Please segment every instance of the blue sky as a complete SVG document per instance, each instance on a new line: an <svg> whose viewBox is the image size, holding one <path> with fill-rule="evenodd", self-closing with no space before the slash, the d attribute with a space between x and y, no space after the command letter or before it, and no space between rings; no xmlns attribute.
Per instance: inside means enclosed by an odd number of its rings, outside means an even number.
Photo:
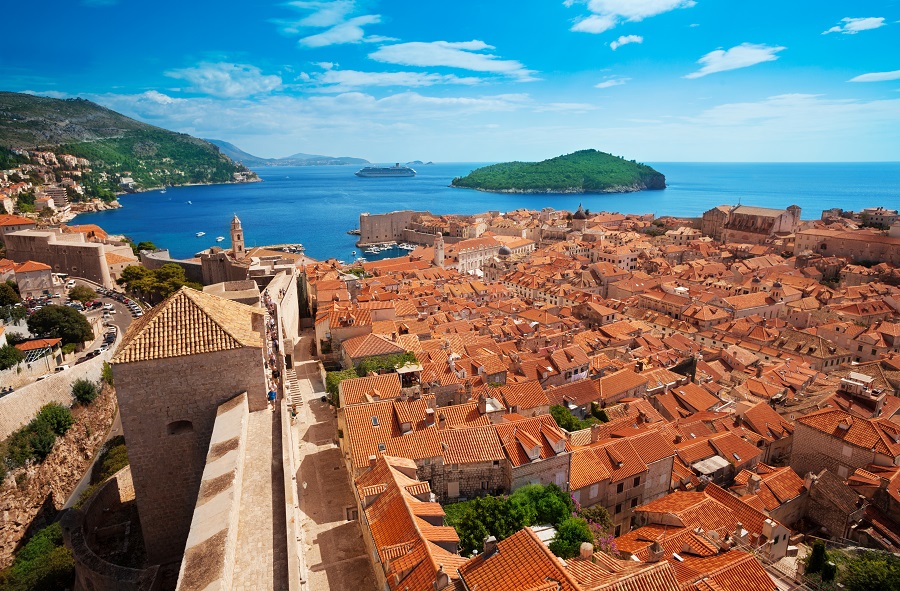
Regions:
<svg viewBox="0 0 900 591"><path fill-rule="evenodd" d="M900 2L665 0L497 0L434 2L341 0L280 2L85 0L16 5L18 26L6 26L0 44L0 88L63 97L82 96L139 119L174 130L229 141L259 156L284 156L298 152L361 157L380 162L413 160L454 161L536 160L589 147L643 161L900 161Z"/></svg>

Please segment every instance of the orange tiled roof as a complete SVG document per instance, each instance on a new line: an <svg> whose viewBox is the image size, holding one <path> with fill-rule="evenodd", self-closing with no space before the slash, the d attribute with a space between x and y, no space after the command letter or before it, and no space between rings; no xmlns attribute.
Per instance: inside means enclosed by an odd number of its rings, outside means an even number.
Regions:
<svg viewBox="0 0 900 591"><path fill-rule="evenodd" d="M14 271L17 273L23 273L39 271L50 271L51 267L43 263L29 260L16 266Z"/></svg>
<svg viewBox="0 0 900 591"><path fill-rule="evenodd" d="M403 348L389 339L377 334L367 334L351 338L346 340L341 343L342 348L347 352L350 357L354 359L373 356L401 354L405 352Z"/></svg>

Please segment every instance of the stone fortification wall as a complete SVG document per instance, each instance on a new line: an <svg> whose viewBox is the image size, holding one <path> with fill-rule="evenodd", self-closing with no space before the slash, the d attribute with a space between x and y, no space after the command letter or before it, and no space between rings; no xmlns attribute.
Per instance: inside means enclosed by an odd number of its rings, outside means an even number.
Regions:
<svg viewBox="0 0 900 591"><path fill-rule="evenodd" d="M74 591L151 591L155 585L158 566L151 566L146 569L134 569L113 564L98 556L92 548L97 536L103 534L102 527L107 513L115 511L135 497L130 467L126 466L100 487L81 509L71 509L64 514L61 522L65 543L72 550L75 563L76 577Z"/></svg>
<svg viewBox="0 0 900 591"><path fill-rule="evenodd" d="M149 561L159 563L180 559L188 536L218 406L246 391L251 412L265 408L266 383L261 349L252 347L244 347L239 349L156 360L113 364L113 370L120 403L123 428L128 445L143 533Z"/></svg>
<svg viewBox="0 0 900 591"><path fill-rule="evenodd" d="M74 276L86 278L108 288L114 287L105 256L106 248L103 244L86 242L83 234L79 233L65 235L49 231L26 230L7 234L5 238L7 249L7 258L19 262L31 260L49 265L55 273L67 273Z"/></svg>
<svg viewBox="0 0 900 591"><path fill-rule="evenodd" d="M71 384L81 378L96 382L100 379L103 362L108 360L112 353L110 350L81 364L74 366L67 370L51 375L47 378L38 382L34 382L0 398L0 439L4 439L16 430L31 421L43 405L54 402L70 407L74 401L71 394ZM46 364L46 360L40 359L33 364L32 371L40 375L46 373L46 365L40 368L39 364Z"/></svg>
<svg viewBox="0 0 900 591"><path fill-rule="evenodd" d="M238 537L238 532L249 415L246 392L219 406L209 445L203 475L180 570L177 587L177 591L202 591L206 589L231 590Z"/></svg>
<svg viewBox="0 0 900 591"><path fill-rule="evenodd" d="M299 504L299 494L296 477L299 472L299 468L294 462L294 451L299 443L294 440L294 433L291 427L291 417L288 407L288 402L286 398L281 398L281 425L283 474L285 498L286 528L286 540L288 540L287 558L288 566L288 591L298 591L302 589L307 589L308 574L303 552L303 544L299 542L303 536L301 528L301 516ZM293 539L299 541L292 544Z"/></svg>
<svg viewBox="0 0 900 591"><path fill-rule="evenodd" d="M148 251L141 251L140 256L140 263L147 268L153 270L157 269L166 264L177 264L185 270L185 275L187 279L198 283L202 283L203 276L201 263L197 261L175 259L170 256L169 250L165 249L160 249L152 252Z"/></svg>
<svg viewBox="0 0 900 591"><path fill-rule="evenodd" d="M79 407L73 411L76 422L63 437L58 438L53 450L43 463L24 469L25 478L17 487L14 483L14 478L11 474L4 483L0 483L0 568L8 567L26 531L33 531L51 523L57 512L63 507L107 435L111 426L116 410L114 391L105 387L103 392L89 407Z"/></svg>
<svg viewBox="0 0 900 591"><path fill-rule="evenodd" d="M428 246L432 246L436 238L436 234L425 233L410 229L405 229L402 231L401 240L404 242ZM465 240L460 237L442 236L443 240L445 244L453 244Z"/></svg>
<svg viewBox="0 0 900 591"><path fill-rule="evenodd" d="M403 232L415 215L426 214L428 213L409 210L404 210L381 214L372 214L364 213L360 214L360 237L356 245L362 246L389 241L398 241L403 240Z"/></svg>

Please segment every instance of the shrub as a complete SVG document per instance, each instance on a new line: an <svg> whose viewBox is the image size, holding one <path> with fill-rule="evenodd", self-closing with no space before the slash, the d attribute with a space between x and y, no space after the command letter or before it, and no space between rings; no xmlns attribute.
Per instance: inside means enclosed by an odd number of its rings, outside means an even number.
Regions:
<svg viewBox="0 0 900 591"><path fill-rule="evenodd" d="M101 483L110 477L129 463L126 445L123 436L117 436L106 443L94 467L91 477L91 483Z"/></svg>
<svg viewBox="0 0 900 591"><path fill-rule="evenodd" d="M556 555L564 559L571 558L579 554L581 544L585 542L593 543L593 534L584 519L573 517L569 517L558 525L556 534L549 545L549 549Z"/></svg>
<svg viewBox="0 0 900 591"><path fill-rule="evenodd" d="M74 419L71 414L70 410L57 403L49 403L41 408L34 422L41 422L46 424L55 435L64 435L74 423Z"/></svg>
<svg viewBox="0 0 900 591"><path fill-rule="evenodd" d="M86 379L82 378L75 381L72 386L72 396L74 397L78 404L87 405L94 401L99 394L100 390L97 384Z"/></svg>
<svg viewBox="0 0 900 591"><path fill-rule="evenodd" d="M77 347L77 343L67 343L61 347L61 350L64 355L74 353Z"/></svg>
<svg viewBox="0 0 900 591"><path fill-rule="evenodd" d="M4 591L53 591L73 587L75 574L72 552L63 546L62 533L59 523L55 523L38 532L17 555L12 565L0 573L0 588Z"/></svg>
<svg viewBox="0 0 900 591"><path fill-rule="evenodd" d="M806 572L811 574L816 573L821 571L827 559L825 543L819 540L813 543L811 556L810 554Z"/></svg>
<svg viewBox="0 0 900 591"><path fill-rule="evenodd" d="M110 386L114 385L114 379L111 365L106 361L104 361L101 372L101 380Z"/></svg>

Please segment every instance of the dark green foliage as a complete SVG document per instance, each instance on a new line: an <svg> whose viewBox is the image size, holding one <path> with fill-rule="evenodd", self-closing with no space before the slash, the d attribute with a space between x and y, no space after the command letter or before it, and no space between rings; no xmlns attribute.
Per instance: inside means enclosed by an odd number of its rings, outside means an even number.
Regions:
<svg viewBox="0 0 900 591"><path fill-rule="evenodd" d="M8 282L0 282L0 306L9 306L21 302L21 299L12 285Z"/></svg>
<svg viewBox="0 0 900 591"><path fill-rule="evenodd" d="M111 366L108 362L104 361L101 372L101 380L110 386L114 385L114 379L112 370Z"/></svg>
<svg viewBox="0 0 900 591"><path fill-rule="evenodd" d="M400 354L365 358L357 367L357 373L359 377L364 377L371 372L377 373L381 370L385 370L392 371L396 368L401 367L407 363L418 363L417 359L414 353L408 352Z"/></svg>
<svg viewBox="0 0 900 591"><path fill-rule="evenodd" d="M93 339L93 333L85 316L76 310L67 306L49 305L31 315L28 319L27 324L29 329L33 334L45 337L58 337L62 339L63 344L74 343L79 343Z"/></svg>
<svg viewBox="0 0 900 591"><path fill-rule="evenodd" d="M129 463L125 441L123 436L116 436L107 442L97 461L94 465L93 471L91 477L91 484L102 483L118 471Z"/></svg>
<svg viewBox="0 0 900 591"><path fill-rule="evenodd" d="M64 435L75 422L68 408L56 403L50 403L43 406L36 417L35 421L44 423L49 427L50 431L56 435Z"/></svg>
<svg viewBox="0 0 900 591"><path fill-rule="evenodd" d="M97 298L97 293L91 288L84 286L76 286L69 291L69 298L76 301L85 302L93 300Z"/></svg>
<svg viewBox="0 0 900 591"><path fill-rule="evenodd" d="M583 150L536 163L508 162L479 168L465 176L453 179L451 186L481 189L489 191L557 192L615 192L645 189L665 189L665 177L650 167L594 150Z"/></svg>
<svg viewBox="0 0 900 591"><path fill-rule="evenodd" d="M586 520L589 524L591 523L595 524L600 528L604 530L612 526L612 521L607 511L603 506L598 504L587 508L582 508L577 511L577 516Z"/></svg>
<svg viewBox="0 0 900 591"><path fill-rule="evenodd" d="M75 381L72 385L72 394L78 404L84 405L88 405L96 399L100 392L99 385L84 378L82 378Z"/></svg>
<svg viewBox="0 0 900 591"><path fill-rule="evenodd" d="M351 379L359 377L354 369L327 372L326 377L326 389L331 397L332 402L335 406L339 406L339 386L340 382L346 379Z"/></svg>
<svg viewBox="0 0 900 591"><path fill-rule="evenodd" d="M837 572L837 567L835 563L828 561L823 565L821 573L821 577L823 582L829 582L834 580Z"/></svg>
<svg viewBox="0 0 900 591"><path fill-rule="evenodd" d="M12 565L0 573L0 591L54 591L73 587L75 575L73 555L63 544L61 527L58 522L38 532L16 556Z"/></svg>
<svg viewBox="0 0 900 591"><path fill-rule="evenodd" d="M22 306L17 306L11 305L9 306L0 306L0 320L6 319L10 324L26 318L27 314L25 308ZM9 343L11 335L7 335L7 342Z"/></svg>
<svg viewBox="0 0 900 591"><path fill-rule="evenodd" d="M69 343L63 346L62 345L61 350L64 355L68 355L69 354L74 353L77 348L77 344L75 343Z"/></svg>
<svg viewBox="0 0 900 591"><path fill-rule="evenodd" d="M585 542L593 543L593 534L588 526L587 522L583 519L575 517L569 517L560 523L557 527L557 532L553 539L549 545L549 549L556 555L564 559L571 558L579 554L581 544Z"/></svg>
<svg viewBox="0 0 900 591"><path fill-rule="evenodd" d="M469 555L475 550L481 551L484 539L490 535L502 540L523 528L532 525L549 523L555 526L571 517L571 510L574 504L566 493L553 484L547 486L531 485L517 489L510 497L498 496L487 496L460 503L444 505L446 523L456 528L460 538L460 547L462 555Z"/></svg>
<svg viewBox="0 0 900 591"><path fill-rule="evenodd" d="M11 345L7 344L0 348L0 370L8 369L23 361L26 357L22 352Z"/></svg>
<svg viewBox="0 0 900 591"><path fill-rule="evenodd" d="M900 558L888 553L864 552L855 556L847 565L840 578L840 582L850 591L868 591L872 590L887 591L900 591Z"/></svg>
<svg viewBox="0 0 900 591"><path fill-rule="evenodd" d="M186 280L184 268L174 263L170 263L153 270L137 265L128 266L124 269L118 283L125 285L128 290L138 293L151 300L159 301L167 297L185 285L196 290L202 290L202 285Z"/></svg>
<svg viewBox="0 0 900 591"><path fill-rule="evenodd" d="M821 571L827 559L825 543L821 541L813 542L812 553L811 552L806 570L807 573L817 573Z"/></svg>
<svg viewBox="0 0 900 591"><path fill-rule="evenodd" d="M553 405L550 409L550 413L559 427L571 432L587 428L601 421L594 417L589 417L583 420L578 419L570 413L568 409L560 405Z"/></svg>
<svg viewBox="0 0 900 591"><path fill-rule="evenodd" d="M29 424L12 433L6 441L5 462L6 468L17 468L22 466L30 460L37 462L43 461L50 452L57 436L62 435L70 428L74 421L69 410L58 404L52 403L44 406Z"/></svg>

